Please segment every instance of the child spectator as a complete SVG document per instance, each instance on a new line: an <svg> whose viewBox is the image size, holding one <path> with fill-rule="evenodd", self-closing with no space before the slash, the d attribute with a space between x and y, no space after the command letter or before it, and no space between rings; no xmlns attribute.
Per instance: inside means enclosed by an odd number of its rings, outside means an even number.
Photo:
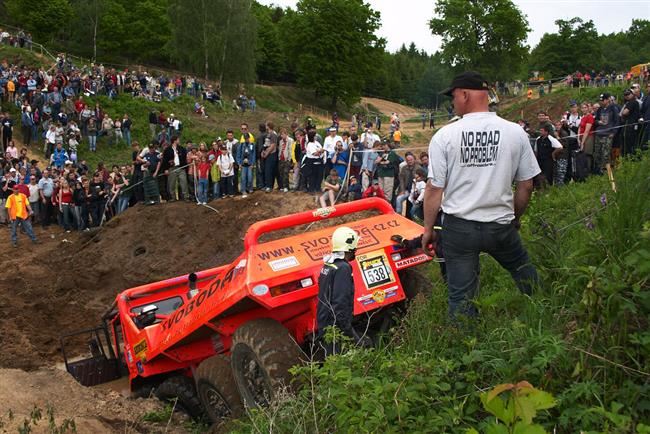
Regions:
<svg viewBox="0 0 650 434"><path fill-rule="evenodd" d="M342 181L336 169L331 169L328 177L325 179L323 187L323 194L320 196L319 201L322 209L327 206L326 199L329 199L330 205L334 205L336 199L336 195L340 190Z"/></svg>
<svg viewBox="0 0 650 434"><path fill-rule="evenodd" d="M384 192L381 188L377 179L373 180L373 181L372 185L367 188L362 194L362 198L374 197L378 197L382 199L386 199Z"/></svg>
<svg viewBox="0 0 650 434"><path fill-rule="evenodd" d="M228 150L226 145L222 144L220 150L221 152L216 161L220 174L220 185L221 195L224 197L234 197L234 159Z"/></svg>
<svg viewBox="0 0 650 434"><path fill-rule="evenodd" d="M350 182L348 187L347 200L350 201L361 199L362 193L361 189L361 185L358 181L357 177L351 175Z"/></svg>
<svg viewBox="0 0 650 434"><path fill-rule="evenodd" d="M412 205L410 216L411 220L415 220L415 217L418 217L419 219L423 219L423 205L424 195L426 184L427 172L422 168L417 168L415 178L409 199L413 206Z"/></svg>
<svg viewBox="0 0 650 434"><path fill-rule="evenodd" d="M209 176L211 165L207 159L207 155L201 155L200 160L197 167L198 175L198 189L197 200L199 205L203 205L207 204L208 196Z"/></svg>

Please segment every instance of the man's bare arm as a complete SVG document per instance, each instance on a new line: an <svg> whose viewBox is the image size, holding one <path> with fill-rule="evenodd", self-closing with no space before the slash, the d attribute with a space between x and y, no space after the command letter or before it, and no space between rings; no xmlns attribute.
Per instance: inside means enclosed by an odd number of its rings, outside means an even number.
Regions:
<svg viewBox="0 0 650 434"><path fill-rule="evenodd" d="M435 241L435 233L433 229L440 208L444 190L441 188L433 186L430 181L427 182L424 194L424 202L423 206L424 216L424 232L422 241L422 245L424 252L431 256L435 256L435 252L427 247Z"/></svg>
<svg viewBox="0 0 650 434"><path fill-rule="evenodd" d="M514 197L514 201L515 223L518 228L520 218L524 213L527 207L531 197L533 189L533 179L522 181L516 182L516 188Z"/></svg>

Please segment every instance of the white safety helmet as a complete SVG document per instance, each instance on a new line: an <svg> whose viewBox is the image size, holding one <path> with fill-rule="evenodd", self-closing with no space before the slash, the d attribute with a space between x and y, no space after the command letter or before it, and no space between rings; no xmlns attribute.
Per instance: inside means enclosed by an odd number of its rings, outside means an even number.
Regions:
<svg viewBox="0 0 650 434"><path fill-rule="evenodd" d="M332 252L350 252L356 250L359 239L358 235L353 229L343 226L345 227L340 227L335 230L332 236Z"/></svg>

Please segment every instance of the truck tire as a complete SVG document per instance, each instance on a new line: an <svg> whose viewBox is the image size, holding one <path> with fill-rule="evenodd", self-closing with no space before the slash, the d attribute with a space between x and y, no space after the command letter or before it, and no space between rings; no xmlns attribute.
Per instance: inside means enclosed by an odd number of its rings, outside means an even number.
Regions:
<svg viewBox="0 0 650 434"><path fill-rule="evenodd" d="M292 377L288 370L293 366L300 363L302 352L286 328L275 320L268 318L260 318L248 322L239 327L233 334L231 352L231 363L233 375L243 402L247 408L255 408L268 405L278 394L282 389L290 385Z"/></svg>
<svg viewBox="0 0 650 434"><path fill-rule="evenodd" d="M418 294L430 295L433 290L433 285L430 278L427 277L424 270L424 267L411 267L399 271L398 274L408 302L412 301Z"/></svg>
<svg viewBox="0 0 650 434"><path fill-rule="evenodd" d="M210 421L215 424L222 422L225 419L239 416L243 411L243 407L237 386L232 374L230 361L225 355L216 355L205 360L200 364L195 374L198 395L207 416Z"/></svg>
<svg viewBox="0 0 650 434"><path fill-rule="evenodd" d="M162 401L175 404L175 408L183 411L196 420L202 420L204 417L204 411L195 389L194 382L189 378L184 376L178 375L165 380L156 388L154 393L156 397Z"/></svg>

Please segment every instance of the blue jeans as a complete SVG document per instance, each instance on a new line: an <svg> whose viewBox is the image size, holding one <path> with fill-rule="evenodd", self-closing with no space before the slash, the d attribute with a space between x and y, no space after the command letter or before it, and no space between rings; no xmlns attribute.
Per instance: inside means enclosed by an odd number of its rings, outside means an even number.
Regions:
<svg viewBox="0 0 650 434"><path fill-rule="evenodd" d="M213 184L213 199L218 199L220 196L220 182L218 181L214 181Z"/></svg>
<svg viewBox="0 0 650 434"><path fill-rule="evenodd" d="M527 295L531 295L535 287L539 286L540 282L535 268L531 263L527 252L522 243L517 229L510 224L487 223L465 220L447 214L443 215L442 244L446 263L449 299L449 315L453 321L458 314L473 318L477 313L476 306L471 302L478 297L479 287L479 253L484 252L489 254L504 268L510 273L520 291Z"/></svg>
<svg viewBox="0 0 650 434"><path fill-rule="evenodd" d="M130 129L123 129L122 132L123 137L129 147L131 147L132 140L131 137L131 133Z"/></svg>
<svg viewBox="0 0 650 434"><path fill-rule="evenodd" d="M89 150L93 152L97 151L96 150L97 135L90 135L88 136L89 146Z"/></svg>
<svg viewBox="0 0 650 434"><path fill-rule="evenodd" d="M117 214L121 213L127 209L129 204L130 198L129 196L121 195L118 199Z"/></svg>
<svg viewBox="0 0 650 434"><path fill-rule="evenodd" d="M408 191L403 194L397 196L396 201L395 211L399 214L402 214L403 205L404 203L408 198L410 194Z"/></svg>
<svg viewBox="0 0 650 434"><path fill-rule="evenodd" d="M203 203L208 201L208 193L207 195L209 183L207 178L203 179L204 178L199 178L198 181L198 190L197 199L198 201Z"/></svg>
<svg viewBox="0 0 650 434"><path fill-rule="evenodd" d="M253 172L251 166L241 166L240 169L241 176L240 185L240 192L243 194L253 191Z"/></svg>
<svg viewBox="0 0 650 434"><path fill-rule="evenodd" d="M34 243L36 241L36 237L33 231L31 223L29 219L15 218L11 223L11 240L13 244L17 244L17 228L20 223L27 234Z"/></svg>

